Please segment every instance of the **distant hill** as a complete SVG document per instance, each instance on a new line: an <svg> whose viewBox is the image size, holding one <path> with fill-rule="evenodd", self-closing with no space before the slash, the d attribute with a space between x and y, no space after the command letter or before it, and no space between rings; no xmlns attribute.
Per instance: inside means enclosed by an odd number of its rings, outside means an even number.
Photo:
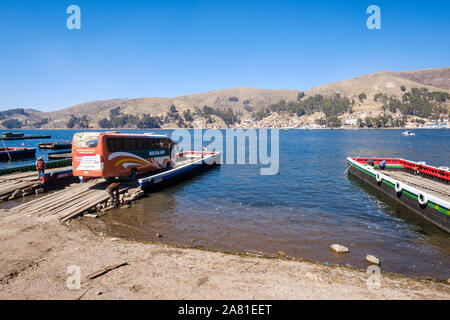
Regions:
<svg viewBox="0 0 450 320"><path fill-rule="evenodd" d="M122 114L138 115L149 114L163 117L173 104L180 113L188 109L194 112L196 108L201 108L205 105L214 108L226 110L230 108L234 111L238 111L245 115L269 106L282 100L295 101L301 90L275 90L240 87L181 96L172 98L156 97L129 99L117 99L92 101L51 112L41 112L30 109L26 109L26 115L15 117L23 123L23 127L32 127L36 122L43 128L65 128L72 114L77 117L87 116L92 127L98 127L98 121L109 116L110 110L119 107ZM306 97L318 94L329 96L337 94L356 101L353 111L362 111L375 112L380 111L380 105L374 102L373 97L379 93L399 99L403 96L402 85L407 90L418 87L425 87L430 91L441 91L450 92L450 68L439 68L399 72L385 71L361 76L337 82L321 85L305 91ZM368 97L363 102L359 101L358 97L362 92Z"/></svg>

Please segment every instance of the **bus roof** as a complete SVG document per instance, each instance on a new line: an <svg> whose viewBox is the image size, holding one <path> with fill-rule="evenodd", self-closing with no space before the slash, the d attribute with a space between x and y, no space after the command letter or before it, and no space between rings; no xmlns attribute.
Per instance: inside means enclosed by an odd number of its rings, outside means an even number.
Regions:
<svg viewBox="0 0 450 320"><path fill-rule="evenodd" d="M123 133L119 131L109 131L105 132L100 132L100 134L115 136L124 136L141 137L145 136L153 138L168 138L168 136L163 134L147 133Z"/></svg>
<svg viewBox="0 0 450 320"><path fill-rule="evenodd" d="M123 133L119 131L115 131L97 132L91 132L87 131L89 132L80 132L76 134L78 134L95 136L104 135L120 137L140 137L159 138L168 138L168 136L163 134L147 133Z"/></svg>

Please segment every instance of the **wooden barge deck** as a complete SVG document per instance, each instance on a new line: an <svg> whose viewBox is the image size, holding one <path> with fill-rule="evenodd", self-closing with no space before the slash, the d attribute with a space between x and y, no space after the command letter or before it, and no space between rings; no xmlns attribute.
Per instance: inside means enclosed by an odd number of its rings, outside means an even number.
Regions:
<svg viewBox="0 0 450 320"><path fill-rule="evenodd" d="M42 188L48 190L52 187L61 186L61 184L73 182L70 178L73 178L72 173L72 166L65 166L67 167L62 167L47 169L45 173L38 176L36 171L17 172L3 175L0 176L0 200L5 201L29 195L34 194L35 189ZM20 195L15 192L20 191Z"/></svg>
<svg viewBox="0 0 450 320"><path fill-rule="evenodd" d="M110 182L100 179L92 179L82 183L74 183L68 186L63 190L58 191L20 205L11 209L2 210L2 214L20 214L36 215L39 217L47 217L52 216L58 218L62 222L88 212L106 210L109 196L105 190ZM214 166L220 163L220 152L185 152L179 154L176 160L174 168L163 172L148 174L139 178L137 181L132 181L121 183L120 192L120 203L126 204L139 198L144 195L144 190L149 190L148 186L152 185L154 186L159 182L173 182ZM161 188L165 183L161 183L156 186Z"/></svg>
<svg viewBox="0 0 450 320"><path fill-rule="evenodd" d="M347 158L349 166L349 173L356 176L421 216L430 221L444 230L450 233L450 172L447 167L435 167L427 165L422 162L415 162L402 159L380 158L352 158ZM379 163L385 159L387 165L385 169L379 169ZM367 164L368 159L374 161L374 166Z"/></svg>

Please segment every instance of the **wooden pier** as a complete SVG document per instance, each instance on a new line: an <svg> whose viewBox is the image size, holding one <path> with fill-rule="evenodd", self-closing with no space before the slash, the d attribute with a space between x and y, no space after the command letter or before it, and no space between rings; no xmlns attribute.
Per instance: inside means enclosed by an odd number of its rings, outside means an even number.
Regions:
<svg viewBox="0 0 450 320"><path fill-rule="evenodd" d="M0 200L4 201L34 194L36 189L44 187L44 182L56 179L59 179L71 176L72 169L71 166L69 167L54 168L46 170L46 178L39 177L37 171L17 172L0 176Z"/></svg>
<svg viewBox="0 0 450 320"><path fill-rule="evenodd" d="M26 213L30 215L35 215L39 217L53 216L62 221L65 221L92 209L100 210L105 208L104 203L108 200L109 196L105 190L109 183L102 179L97 179L82 183L72 184L63 190L55 192L20 205L9 210L9 214L20 213ZM139 196L143 196L143 192L139 193L140 189L135 185L128 185L120 188L120 193L125 194L130 190L134 195L133 201Z"/></svg>

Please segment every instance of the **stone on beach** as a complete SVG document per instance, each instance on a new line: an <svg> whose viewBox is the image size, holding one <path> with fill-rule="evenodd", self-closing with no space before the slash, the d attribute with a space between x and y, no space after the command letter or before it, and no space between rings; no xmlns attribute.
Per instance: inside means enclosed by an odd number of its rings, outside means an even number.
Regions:
<svg viewBox="0 0 450 320"><path fill-rule="evenodd" d="M349 249L347 247L337 244L333 244L332 246L331 244L331 249L337 253L348 253Z"/></svg>
<svg viewBox="0 0 450 320"><path fill-rule="evenodd" d="M285 255L287 254L283 251L278 251L278 254L283 257L287 256Z"/></svg>
<svg viewBox="0 0 450 320"><path fill-rule="evenodd" d="M367 261L373 264L379 265L380 262L379 259L372 255L367 255L366 257L366 261Z"/></svg>

